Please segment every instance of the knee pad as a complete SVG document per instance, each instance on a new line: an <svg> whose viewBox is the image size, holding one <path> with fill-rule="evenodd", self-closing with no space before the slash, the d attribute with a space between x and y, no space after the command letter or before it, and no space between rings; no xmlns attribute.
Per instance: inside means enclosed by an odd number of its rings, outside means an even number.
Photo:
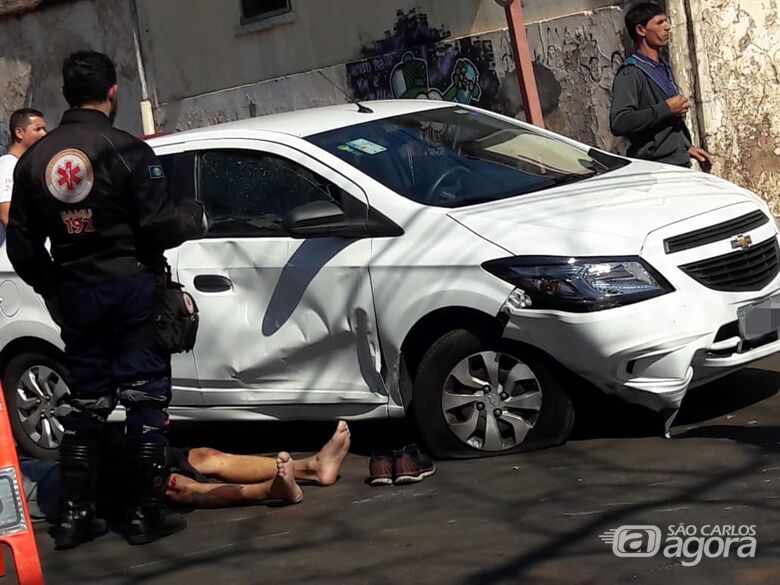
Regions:
<svg viewBox="0 0 780 585"><path fill-rule="evenodd" d="M170 379L166 377L147 380L141 380L134 382L121 384L119 388L119 401L129 410L137 405L153 405L159 408L164 408L169 404L171 397L171 392Z"/></svg>
<svg viewBox="0 0 780 585"><path fill-rule="evenodd" d="M72 410L61 419L66 435L79 440L101 440L106 420L117 404L116 396L107 394L96 398L72 398L69 403Z"/></svg>
<svg viewBox="0 0 780 585"><path fill-rule="evenodd" d="M137 404L128 408L126 422L126 434L128 438L140 439L145 442L154 443L167 442L167 432L169 425L169 416L167 410L163 408L156 407L147 403L141 405Z"/></svg>

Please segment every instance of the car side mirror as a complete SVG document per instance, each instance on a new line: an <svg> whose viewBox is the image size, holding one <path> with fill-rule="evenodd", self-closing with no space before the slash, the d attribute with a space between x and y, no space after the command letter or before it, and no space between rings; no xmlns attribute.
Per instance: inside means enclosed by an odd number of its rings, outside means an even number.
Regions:
<svg viewBox="0 0 780 585"><path fill-rule="evenodd" d="M342 209L334 203L329 201L315 201L297 207L291 210L284 219L284 226L286 230L292 237L299 238L324 237L359 237L365 234L365 225L355 225L354 221L349 220Z"/></svg>

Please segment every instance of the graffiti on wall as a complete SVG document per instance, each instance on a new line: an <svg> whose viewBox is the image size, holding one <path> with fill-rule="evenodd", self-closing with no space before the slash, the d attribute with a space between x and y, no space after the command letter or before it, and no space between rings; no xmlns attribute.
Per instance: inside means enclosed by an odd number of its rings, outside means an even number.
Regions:
<svg viewBox="0 0 780 585"><path fill-rule="evenodd" d="M363 49L365 59L345 65L347 80L354 96L360 100L401 99L430 99L450 101L467 104L476 102L482 107L494 107L499 87L499 81L495 71L495 60L491 41L472 38L466 38L453 42L446 40L450 33L442 29L431 28L425 15L412 10L407 13L400 12L393 33L388 32L384 38Z"/></svg>
<svg viewBox="0 0 780 585"><path fill-rule="evenodd" d="M559 68L568 64L576 66L590 81L599 85L606 89L610 89L614 76L624 59L624 51L616 50L609 52L604 52L592 32L588 32L578 27L573 30L568 27L548 26L541 36L542 44L534 48L534 61L539 63L549 68Z"/></svg>

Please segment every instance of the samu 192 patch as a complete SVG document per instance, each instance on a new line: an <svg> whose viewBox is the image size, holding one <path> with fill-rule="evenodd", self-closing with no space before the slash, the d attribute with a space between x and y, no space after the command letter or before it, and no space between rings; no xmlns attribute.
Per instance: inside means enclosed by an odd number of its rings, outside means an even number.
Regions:
<svg viewBox="0 0 780 585"><path fill-rule="evenodd" d="M164 172L162 166L158 165L153 165L148 167L148 170L150 179L161 179L165 177Z"/></svg>

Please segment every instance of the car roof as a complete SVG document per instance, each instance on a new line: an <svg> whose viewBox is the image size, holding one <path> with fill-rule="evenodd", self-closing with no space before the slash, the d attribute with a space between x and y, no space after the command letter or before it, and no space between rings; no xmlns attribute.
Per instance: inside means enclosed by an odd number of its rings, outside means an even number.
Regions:
<svg viewBox="0 0 780 585"><path fill-rule="evenodd" d="M153 137L148 139L149 144L154 147L195 139L199 140L208 139L211 135L224 137L225 131L233 135L239 135L245 132L271 132L303 137L367 122L405 114L448 107L452 107L454 103L429 100L384 100L376 101L359 102L364 106L370 109L372 113L361 113L355 103L311 108L264 116L208 126L191 130Z"/></svg>

